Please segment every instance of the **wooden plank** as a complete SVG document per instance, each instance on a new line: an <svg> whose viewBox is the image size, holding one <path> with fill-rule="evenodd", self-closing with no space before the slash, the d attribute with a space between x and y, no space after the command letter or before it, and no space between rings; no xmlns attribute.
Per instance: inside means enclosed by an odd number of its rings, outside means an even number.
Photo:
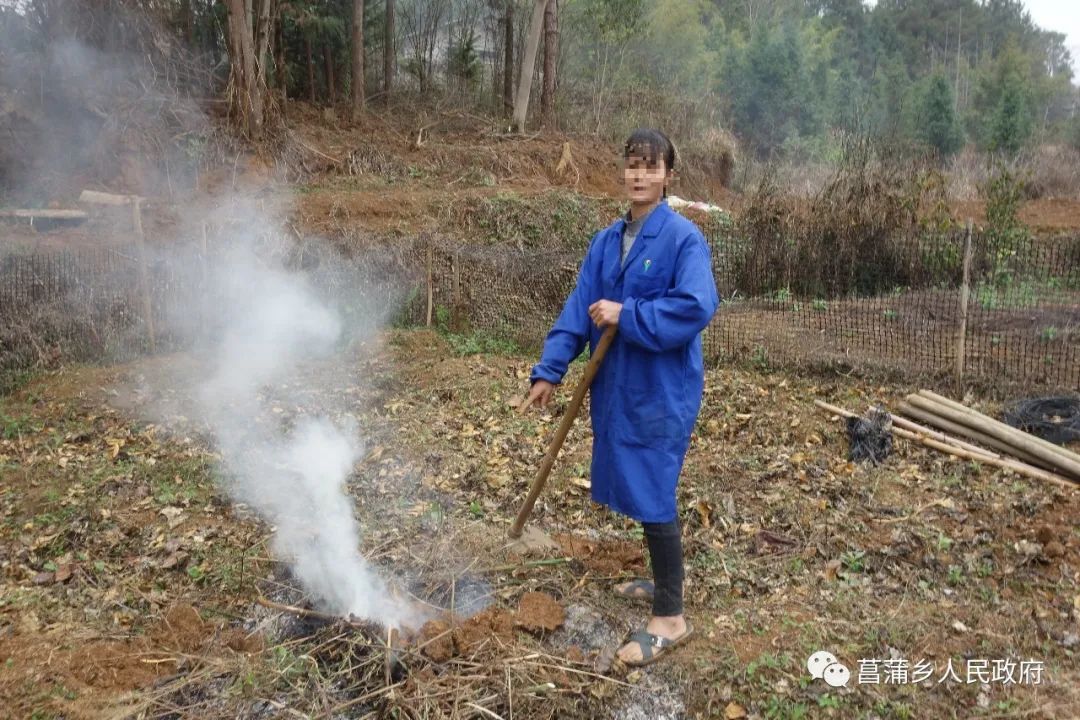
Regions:
<svg viewBox="0 0 1080 720"><path fill-rule="evenodd" d="M130 203L139 196L115 194L88 190L83 190L80 195L79 202L83 203L105 205L126 205Z"/></svg>
<svg viewBox="0 0 1080 720"><path fill-rule="evenodd" d="M60 209L9 209L7 210L0 210L0 217L25 218L32 218L67 220L85 220L88 216L86 212L80 210Z"/></svg>

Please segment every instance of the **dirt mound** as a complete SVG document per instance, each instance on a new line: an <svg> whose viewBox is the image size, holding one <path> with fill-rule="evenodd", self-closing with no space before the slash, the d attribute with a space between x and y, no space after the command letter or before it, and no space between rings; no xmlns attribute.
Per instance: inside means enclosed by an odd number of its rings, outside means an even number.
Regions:
<svg viewBox="0 0 1080 720"><path fill-rule="evenodd" d="M161 653L152 651L143 639L128 642L108 641L93 643L82 650L74 651L71 659L71 674L81 682L99 689L114 691L128 691L147 686L166 672L175 669L175 662Z"/></svg>
<svg viewBox="0 0 1080 720"><path fill-rule="evenodd" d="M213 628L207 626L194 607L187 605L177 605L170 608L157 626L151 630L150 637L163 648L189 653L195 652L203 648L213 638Z"/></svg>
<svg viewBox="0 0 1080 720"><path fill-rule="evenodd" d="M445 662L453 656L454 648L454 643L449 623L437 620L433 620L426 623L421 629L417 638L417 647L423 655L434 662Z"/></svg>
<svg viewBox="0 0 1080 720"><path fill-rule="evenodd" d="M459 620L448 615L426 622L414 636L405 641L431 662L442 663L456 656L473 657L481 653L489 653L492 649L512 643L515 635L515 626L519 624L517 616L506 609L491 607L467 619Z"/></svg>
<svg viewBox="0 0 1080 720"><path fill-rule="evenodd" d="M623 573L644 571L645 567L643 551L641 545L618 540L606 540L594 541L579 536L567 534L558 534L553 537L566 556L579 560L591 571L605 575L618 575Z"/></svg>
<svg viewBox="0 0 1080 720"><path fill-rule="evenodd" d="M527 592L520 598L517 610L515 624L531 632L553 631L562 626L565 620L565 612L563 608L551 595L541 592Z"/></svg>
<svg viewBox="0 0 1080 720"><path fill-rule="evenodd" d="M514 615L506 610L498 608L489 608L467 620L453 631L453 638L455 649L459 654L467 656L474 655L489 645L492 641L506 643L512 640L514 633Z"/></svg>

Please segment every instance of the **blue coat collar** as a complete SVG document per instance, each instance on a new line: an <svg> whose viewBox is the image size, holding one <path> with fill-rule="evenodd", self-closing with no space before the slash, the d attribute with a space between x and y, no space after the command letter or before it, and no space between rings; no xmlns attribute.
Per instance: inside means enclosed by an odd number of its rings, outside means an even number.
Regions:
<svg viewBox="0 0 1080 720"><path fill-rule="evenodd" d="M647 217L629 252L625 263L621 263L621 247L622 237L626 224L625 218L621 218L615 225L615 240L608 245L614 250L614 262L617 269L613 275L616 281L620 278L625 270L633 265L636 260L650 245L649 241L655 238L661 231L667 220L673 212L664 198Z"/></svg>
<svg viewBox="0 0 1080 720"><path fill-rule="evenodd" d="M668 204L666 199L661 199L657 206L648 214L637 238L646 237L653 237L658 234L668 216L673 212ZM620 240L627 225L626 214L615 223L614 229L616 230Z"/></svg>

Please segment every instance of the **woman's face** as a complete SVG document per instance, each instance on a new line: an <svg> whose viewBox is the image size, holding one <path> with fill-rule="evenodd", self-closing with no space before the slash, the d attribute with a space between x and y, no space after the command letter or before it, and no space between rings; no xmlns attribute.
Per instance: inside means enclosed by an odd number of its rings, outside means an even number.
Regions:
<svg viewBox="0 0 1080 720"><path fill-rule="evenodd" d="M658 157L651 159L635 154L631 154L625 159L623 171L623 181L630 201L634 204L654 204L660 200L670 177L662 157Z"/></svg>

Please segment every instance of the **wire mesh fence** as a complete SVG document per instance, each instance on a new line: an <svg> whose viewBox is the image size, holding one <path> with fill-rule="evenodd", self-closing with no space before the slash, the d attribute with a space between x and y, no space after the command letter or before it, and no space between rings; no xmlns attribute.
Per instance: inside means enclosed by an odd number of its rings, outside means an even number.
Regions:
<svg viewBox="0 0 1080 720"><path fill-rule="evenodd" d="M745 361L777 368L834 366L844 370L881 371L933 383L952 381L961 368L965 382L991 387L1071 390L1080 387L1080 237L1035 239L953 231L908 237L873 237L855 247L840 247L827 237L776 237L772 242L747 241L735 226L709 229L714 275L724 303L703 339L709 362ZM230 233L219 227L209 240L150 253L147 262L148 289L140 290L137 253L121 247L0 253L0 369L46 365L64 360L117 360L147 352L151 325L157 350L182 348L202 331L213 330L225 309L214 303L212 271ZM372 245L346 255L299 245L271 260L307 275L311 285L350 319L363 324L375 315L409 325L431 325L456 335L486 335L531 350L539 347L575 281L582 251L467 244L436 235ZM964 266L966 243L971 245L966 284ZM967 285L966 314L961 303Z"/></svg>

